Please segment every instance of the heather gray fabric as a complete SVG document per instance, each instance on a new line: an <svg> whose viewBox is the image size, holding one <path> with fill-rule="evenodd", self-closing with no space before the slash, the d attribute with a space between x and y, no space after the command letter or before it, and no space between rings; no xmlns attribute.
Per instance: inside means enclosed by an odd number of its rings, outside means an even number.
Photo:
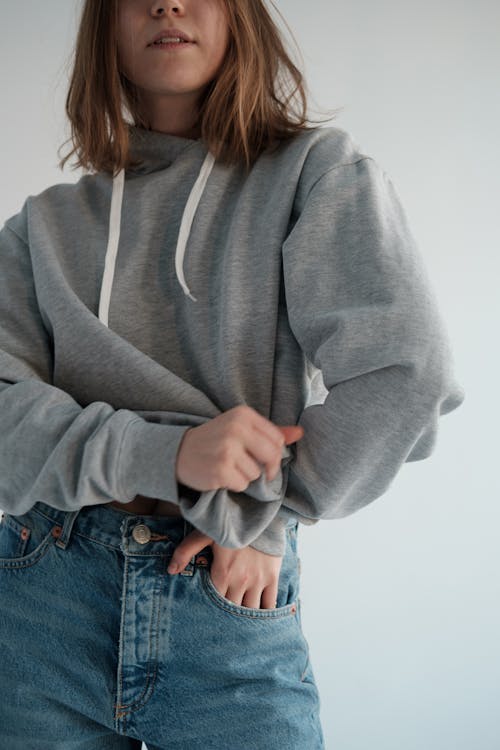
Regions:
<svg viewBox="0 0 500 750"><path fill-rule="evenodd" d="M432 283L412 235L395 186L376 160L363 153L345 129L330 127L308 132L260 157L250 172L215 162L197 206L181 263L194 300L182 288L175 266L176 246L186 203L208 153L204 142L131 127L132 146L143 165L126 171L119 220L109 220L113 181L109 173L86 174L75 184L61 183L27 198L19 212L7 220L0 233L0 508L13 515L26 513L38 500L64 511L117 500L127 504L137 493L173 501L194 526L228 548L248 545L277 556L284 552L285 524L310 524L351 514L385 493L404 462L426 459L435 448L439 417L459 407L466 395L454 375L453 354ZM301 424L306 432L300 441L284 449L280 473L269 483L263 474L242 493L222 489L192 494L175 481L175 460L184 432L239 404L247 404L277 424ZM98 317L107 243L117 224L120 231L106 326Z"/></svg>

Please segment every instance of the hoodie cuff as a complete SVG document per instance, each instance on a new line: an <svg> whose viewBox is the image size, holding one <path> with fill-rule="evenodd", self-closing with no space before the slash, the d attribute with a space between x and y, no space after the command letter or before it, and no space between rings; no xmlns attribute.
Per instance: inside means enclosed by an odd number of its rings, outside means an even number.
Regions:
<svg viewBox="0 0 500 750"><path fill-rule="evenodd" d="M122 489L122 497L116 498L119 502L128 503L138 494L169 501L179 504L179 485L176 478L176 463L179 447L185 433L192 425L167 425L149 422L140 417L128 423L123 435L120 456L118 464L118 484Z"/></svg>
<svg viewBox="0 0 500 750"><path fill-rule="evenodd" d="M278 513L270 523L258 537L251 542L249 546L267 554L277 556L283 557L286 549L286 521Z"/></svg>

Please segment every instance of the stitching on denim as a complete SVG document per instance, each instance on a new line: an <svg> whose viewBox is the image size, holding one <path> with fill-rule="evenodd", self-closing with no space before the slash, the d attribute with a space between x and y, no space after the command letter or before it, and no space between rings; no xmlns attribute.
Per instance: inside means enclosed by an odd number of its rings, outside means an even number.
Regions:
<svg viewBox="0 0 500 750"><path fill-rule="evenodd" d="M117 715L119 717L123 717L127 714L140 709L152 696L158 670L158 662L157 657L158 651L159 629L159 617L162 587L161 582L158 585L158 591L153 593L156 610L154 609L151 619L149 633L148 664L148 672L146 678L145 685L142 692L136 700L128 704L115 704L116 709L129 709ZM156 619L156 649L153 666L152 672L150 666L153 661L152 650L152 642L151 633ZM149 690L149 694L145 700L143 698ZM120 675L122 684L122 678L123 670Z"/></svg>
<svg viewBox="0 0 500 750"><path fill-rule="evenodd" d="M49 532L40 544L37 549L32 551L30 555L34 554L36 552L34 559L27 562L21 561L15 558L0 558L0 569L22 569L30 567L39 562L42 557L48 552L51 546L51 540L50 538L51 532ZM1 562L3 560L10 560L6 563Z"/></svg>
<svg viewBox="0 0 500 750"><path fill-rule="evenodd" d="M227 603L223 599L219 599L210 587L210 583L207 569L201 568L202 572L202 580L206 593L215 604L221 609L237 616L243 617L255 620L267 620L287 618L294 615L296 610L296 601L292 602L283 608L266 610L265 609L257 610L251 607L249 612L243 611L235 611L232 607L241 609L240 605Z"/></svg>
<svg viewBox="0 0 500 750"><path fill-rule="evenodd" d="M78 531L73 526L72 533L73 534L94 542L111 550L120 551L120 547L108 543L96 538L91 535ZM136 556L152 557L157 556L163 556L166 552L149 553L149 554L137 552ZM34 512L42 516L53 523L59 523L48 516L41 511L33 509ZM181 543L175 541L175 539L170 539L176 544ZM158 539L153 541L159 541Z"/></svg>
<svg viewBox="0 0 500 750"><path fill-rule="evenodd" d="M310 658L309 649L307 646L307 650L306 663L301 675L300 680L302 683L308 671L310 663Z"/></svg>
<svg viewBox="0 0 500 750"><path fill-rule="evenodd" d="M77 536L81 537L100 545L114 551L120 551L120 547L102 541L93 537L80 532L74 531L73 533Z"/></svg>
<svg viewBox="0 0 500 750"><path fill-rule="evenodd" d="M71 534L72 536L75 535L90 540L107 548L112 550L119 551L120 547L115 546L98 539L91 536L78 531L73 527ZM33 512L54 523L59 523L54 519L48 516L44 513L37 509L33 509Z"/></svg>
<svg viewBox="0 0 500 750"><path fill-rule="evenodd" d="M123 716L139 709L151 698L158 668L157 662L155 663L153 671L151 673L149 666L151 660L150 656L151 652L151 627L150 629L149 647L148 658L148 672L143 690L139 697L131 703L127 704L120 704L116 705L116 709L127 709L127 711L120 712L119 716ZM143 698L149 690L149 695L144 701ZM149 684L152 678L151 689Z"/></svg>
<svg viewBox="0 0 500 750"><path fill-rule="evenodd" d="M24 524L19 521L16 516L12 516L4 513L2 517L2 524L9 527L15 532L19 535L24 525Z"/></svg>
<svg viewBox="0 0 500 750"><path fill-rule="evenodd" d="M74 531L74 534L102 546L114 551L120 551L120 547L108 543L94 537L90 535L82 533L83 532ZM164 556L167 552L163 552L143 553L137 552L132 554L137 557L147 557ZM164 541L162 540L154 540L157 541Z"/></svg>
<svg viewBox="0 0 500 750"><path fill-rule="evenodd" d="M118 686L117 695L117 699L123 695L123 664L124 642L125 616L126 608L126 596L128 576L128 558L125 556L123 579L122 583L121 612L119 642L118 664L117 669L117 680ZM117 709L118 703L115 703L115 717L118 722L121 716Z"/></svg>

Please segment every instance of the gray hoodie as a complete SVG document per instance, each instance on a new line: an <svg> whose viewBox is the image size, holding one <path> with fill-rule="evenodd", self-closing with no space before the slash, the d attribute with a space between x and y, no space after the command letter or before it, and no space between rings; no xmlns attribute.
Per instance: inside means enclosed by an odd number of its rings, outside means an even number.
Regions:
<svg viewBox="0 0 500 750"><path fill-rule="evenodd" d="M176 503L187 520L222 546L236 548L249 545L273 555L283 555L286 525L346 517L384 494L405 462L426 459L435 447L439 417L459 407L466 395L454 376L453 354L432 283L410 230L397 190L385 171L341 127L316 128L263 153L250 171L217 163L203 142L131 126L132 152L143 164L113 177L106 173L85 174L75 183L56 184L28 199L0 230L0 508L13 515L24 514L39 501L66 511L117 500L125 504L140 494ZM280 472L269 482L264 472L241 493L225 488L195 493L177 482L174 469L178 448L187 429L203 423L240 404L247 404L277 425L302 424L305 436L283 449Z"/></svg>

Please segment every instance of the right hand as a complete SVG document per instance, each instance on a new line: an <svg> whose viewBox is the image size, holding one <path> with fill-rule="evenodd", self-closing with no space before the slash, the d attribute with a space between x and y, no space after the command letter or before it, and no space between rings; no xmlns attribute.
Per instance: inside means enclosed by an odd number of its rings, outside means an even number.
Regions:
<svg viewBox="0 0 500 750"><path fill-rule="evenodd" d="M258 478L265 466L268 482L276 477L280 468L282 457L282 447L300 439L304 433L303 427L297 425L285 426L278 426L247 405L238 405L201 425L189 428L184 434L177 454L176 465L176 477L177 481L197 491L205 491L224 488L237 492L243 492L250 483Z"/></svg>

